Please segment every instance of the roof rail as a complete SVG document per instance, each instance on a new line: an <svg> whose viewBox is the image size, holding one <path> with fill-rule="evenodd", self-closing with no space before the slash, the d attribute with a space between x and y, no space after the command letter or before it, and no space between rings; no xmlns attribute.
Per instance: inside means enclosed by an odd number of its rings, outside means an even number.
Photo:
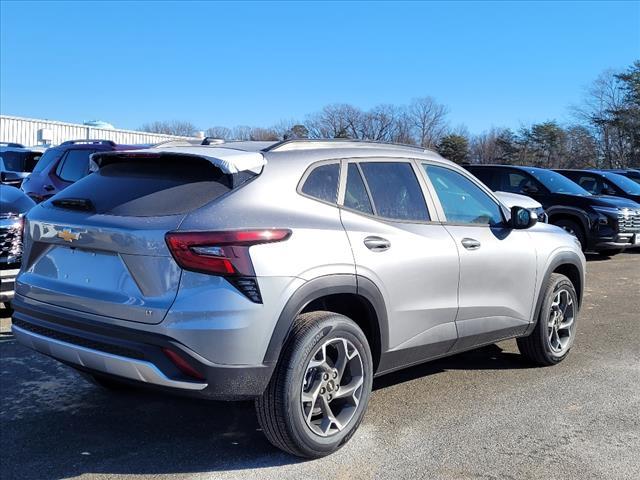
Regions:
<svg viewBox="0 0 640 480"><path fill-rule="evenodd" d="M93 139L78 139L76 140L69 140L64 142L60 144L60 146L80 144L106 145L114 146L117 144L111 140Z"/></svg>
<svg viewBox="0 0 640 480"><path fill-rule="evenodd" d="M0 142L0 146L6 147L17 148L25 148L25 146L21 144L13 142Z"/></svg>
<svg viewBox="0 0 640 480"><path fill-rule="evenodd" d="M399 148L404 149L423 152L434 152L421 146L386 142L371 140L349 139L335 138L337 139L291 139L278 142L270 146L263 150L265 152L270 152L287 151L320 148L326 148L373 147L395 149Z"/></svg>

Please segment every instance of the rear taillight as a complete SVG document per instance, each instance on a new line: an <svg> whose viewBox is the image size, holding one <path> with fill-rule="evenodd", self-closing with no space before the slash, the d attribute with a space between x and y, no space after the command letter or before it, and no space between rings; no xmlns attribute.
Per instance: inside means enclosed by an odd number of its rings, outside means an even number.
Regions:
<svg viewBox="0 0 640 480"><path fill-rule="evenodd" d="M255 274L249 253L249 248L254 245L284 241L291 237L291 231L287 229L263 229L259 230L247 230L212 232L170 232L166 234L166 242L175 260L181 268L202 273L222 276L226 277L254 302L261 303L261 298L254 279L255 290L242 280L250 280Z"/></svg>

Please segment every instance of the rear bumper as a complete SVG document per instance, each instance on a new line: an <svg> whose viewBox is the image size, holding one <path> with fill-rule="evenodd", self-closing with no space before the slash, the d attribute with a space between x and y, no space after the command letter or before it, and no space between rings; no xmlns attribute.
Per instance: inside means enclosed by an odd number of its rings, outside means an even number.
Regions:
<svg viewBox="0 0 640 480"><path fill-rule="evenodd" d="M230 366L211 363L184 345L171 338L159 334L117 326L96 324L84 318L77 312L71 310L63 316L49 313L45 308L38 308L21 301L19 294L14 301L13 330L17 340L24 345L86 373L110 377L134 384L188 396L202 397L220 400L237 400L255 398L263 393L274 369L274 365L252 365ZM162 350L168 349L177 354L203 377L194 378L184 374Z"/></svg>
<svg viewBox="0 0 640 480"><path fill-rule="evenodd" d="M14 296L15 280L19 272L19 269L0 269L0 302L7 302L12 300Z"/></svg>

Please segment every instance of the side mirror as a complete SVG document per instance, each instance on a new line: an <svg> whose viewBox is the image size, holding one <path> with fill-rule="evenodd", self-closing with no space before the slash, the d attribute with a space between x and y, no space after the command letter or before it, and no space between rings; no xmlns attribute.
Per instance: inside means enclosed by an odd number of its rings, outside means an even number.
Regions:
<svg viewBox="0 0 640 480"><path fill-rule="evenodd" d="M523 188L523 192L527 194L535 194L539 193L539 189L536 186L532 185L528 185L524 187Z"/></svg>
<svg viewBox="0 0 640 480"><path fill-rule="evenodd" d="M526 208L515 206L511 208L511 215L510 224L512 228L517 229L527 229L533 226L538 222L538 218L536 213Z"/></svg>
<svg viewBox="0 0 640 480"><path fill-rule="evenodd" d="M617 193L614 189L610 188L604 188L602 193L606 195L613 195L613 196L617 195Z"/></svg>

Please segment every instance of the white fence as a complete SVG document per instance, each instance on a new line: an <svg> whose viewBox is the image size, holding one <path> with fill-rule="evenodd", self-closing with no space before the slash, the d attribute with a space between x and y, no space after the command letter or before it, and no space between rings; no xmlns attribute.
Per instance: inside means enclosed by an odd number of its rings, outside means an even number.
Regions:
<svg viewBox="0 0 640 480"><path fill-rule="evenodd" d="M193 138L127 130L98 128L91 126L54 121L16 117L12 116L0 115L0 141L18 143L28 146L43 145L57 145L67 140L84 139L97 139L110 140L120 144L154 144L169 140Z"/></svg>

